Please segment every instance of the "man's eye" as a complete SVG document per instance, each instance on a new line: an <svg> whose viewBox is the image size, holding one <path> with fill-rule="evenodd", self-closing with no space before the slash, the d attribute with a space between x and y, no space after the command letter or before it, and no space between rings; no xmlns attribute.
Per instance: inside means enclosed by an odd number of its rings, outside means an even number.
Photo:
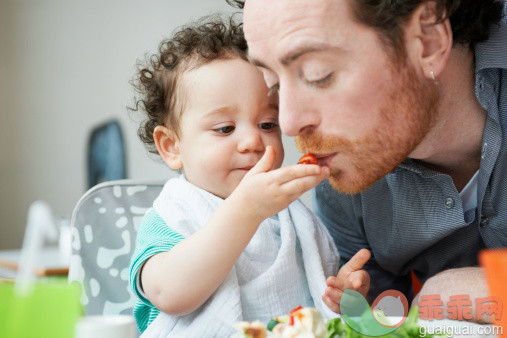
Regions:
<svg viewBox="0 0 507 338"><path fill-rule="evenodd" d="M320 87L324 87L330 83L332 81L333 77L333 73L331 73L326 76L318 80L312 81L307 81L307 83L311 86Z"/></svg>
<svg viewBox="0 0 507 338"><path fill-rule="evenodd" d="M228 134L232 133L235 129L235 127L233 126L227 126L223 127L214 129L213 130L221 134Z"/></svg>
<svg viewBox="0 0 507 338"><path fill-rule="evenodd" d="M277 125L279 124L272 122L265 122L267 123L262 123L258 125L260 129L265 130L271 130L279 126Z"/></svg>
<svg viewBox="0 0 507 338"><path fill-rule="evenodd" d="M278 92L280 88L280 84L278 83L274 84L271 88L270 86L268 93L268 96L273 94L274 93L278 93Z"/></svg>

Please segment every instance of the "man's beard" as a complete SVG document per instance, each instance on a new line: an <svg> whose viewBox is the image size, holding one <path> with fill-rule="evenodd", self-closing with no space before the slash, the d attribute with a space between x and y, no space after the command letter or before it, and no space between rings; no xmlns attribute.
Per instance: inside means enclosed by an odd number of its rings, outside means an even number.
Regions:
<svg viewBox="0 0 507 338"><path fill-rule="evenodd" d="M435 83L417 77L415 71L403 62L398 69L393 69L393 78L388 101L380 110L379 119L381 121L371 133L359 139L351 140L329 135L324 135L317 131L312 131L296 136L296 145L301 152L305 153L310 152L319 154L338 153L338 157L347 157L347 162L341 163L335 156L329 180L333 188L341 193L355 194L365 190L394 169L418 146L433 125L439 100L439 94Z"/></svg>

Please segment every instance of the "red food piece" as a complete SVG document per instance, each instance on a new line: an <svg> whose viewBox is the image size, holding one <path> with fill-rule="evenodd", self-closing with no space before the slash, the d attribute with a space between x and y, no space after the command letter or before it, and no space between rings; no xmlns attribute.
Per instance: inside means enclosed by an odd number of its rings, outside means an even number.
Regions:
<svg viewBox="0 0 507 338"><path fill-rule="evenodd" d="M312 153L308 153L308 154L303 155L299 160L298 164L318 164L317 158Z"/></svg>
<svg viewBox="0 0 507 338"><path fill-rule="evenodd" d="M292 316L293 313L302 309L302 306L300 305L295 308L291 310L289 314L291 314Z"/></svg>
<svg viewBox="0 0 507 338"><path fill-rule="evenodd" d="M290 311L289 316L289 324L290 326L294 326L294 313L302 309L302 306L300 305ZM315 159L315 155L314 157L313 154L309 154L312 155ZM305 155L302 157L306 156L308 155Z"/></svg>

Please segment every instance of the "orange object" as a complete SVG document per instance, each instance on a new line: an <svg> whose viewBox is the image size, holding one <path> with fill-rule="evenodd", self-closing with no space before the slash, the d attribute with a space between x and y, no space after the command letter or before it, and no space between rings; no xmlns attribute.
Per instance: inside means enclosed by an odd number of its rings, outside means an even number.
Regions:
<svg viewBox="0 0 507 338"><path fill-rule="evenodd" d="M300 305L295 308L291 310L289 314L293 314L293 313L302 309L302 306Z"/></svg>
<svg viewBox="0 0 507 338"><path fill-rule="evenodd" d="M295 312L296 312L302 309L302 306L300 305L290 311L289 314L289 324L290 326L294 326L294 320Z"/></svg>
<svg viewBox="0 0 507 338"><path fill-rule="evenodd" d="M479 261L481 266L485 268L485 272L489 287L491 296L501 299L504 310L499 318L495 318L495 324L503 328L503 334L497 337L507 337L507 315L505 309L507 305L507 249L488 249L480 252L479 255Z"/></svg>
<svg viewBox="0 0 507 338"><path fill-rule="evenodd" d="M422 283L418 280L413 271L411 271L412 286L413 288L414 296L415 296L419 293L422 288Z"/></svg>
<svg viewBox="0 0 507 338"><path fill-rule="evenodd" d="M318 164L317 158L316 158L314 154L310 153L303 155L299 160L298 164Z"/></svg>

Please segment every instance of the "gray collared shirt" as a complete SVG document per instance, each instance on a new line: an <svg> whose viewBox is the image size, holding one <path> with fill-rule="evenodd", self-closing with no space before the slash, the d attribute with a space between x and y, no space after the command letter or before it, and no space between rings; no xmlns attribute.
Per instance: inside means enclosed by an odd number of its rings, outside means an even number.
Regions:
<svg viewBox="0 0 507 338"><path fill-rule="evenodd" d="M475 51L476 67L476 78L475 89L478 100L487 113L487 117L483 135L481 160L477 183L477 208L464 213L461 200L450 176L428 169L408 158L402 164L367 190L355 195L339 194L325 181L315 189L314 202L316 211L332 235L344 260L349 260L360 248L368 248L373 254L366 267L371 276L370 299L374 299L380 292L394 288L405 293L410 300L412 296L410 270L422 281L445 269L478 265L477 254L483 248L507 247L507 25L503 23L492 30L489 40L476 45Z"/></svg>

